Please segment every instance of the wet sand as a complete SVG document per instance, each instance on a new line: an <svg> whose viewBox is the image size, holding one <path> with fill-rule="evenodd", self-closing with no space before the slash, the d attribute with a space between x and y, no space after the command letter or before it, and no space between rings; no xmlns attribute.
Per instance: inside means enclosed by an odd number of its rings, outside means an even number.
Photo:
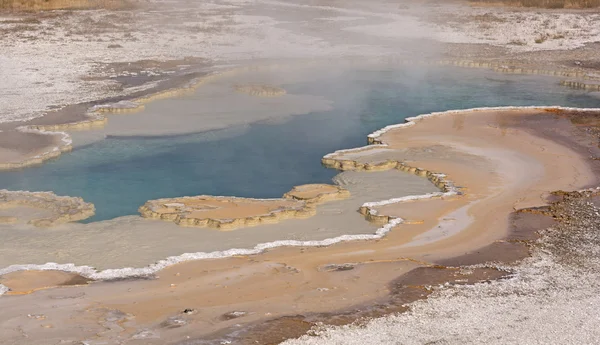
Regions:
<svg viewBox="0 0 600 345"><path fill-rule="evenodd" d="M410 290L412 285L433 284L450 279L447 272L428 274L437 264L472 264L490 260L516 260L527 255L527 249L516 243L525 238L533 238L535 229L550 224L535 213L513 213L518 209L545 204L549 191L579 189L598 183L595 175L596 161L589 159L591 153L597 154L597 140L589 133L575 128L563 114L531 109L468 112L425 118L412 127L393 129L380 138L390 151L375 153L375 158L362 154L360 160L402 159L404 164L446 174L465 194L450 197L393 203L375 208L379 213L397 216L413 221L398 225L382 240L345 242L327 247L279 248L258 255L215 260L192 261L168 267L160 271L155 280L96 283L84 288L44 290L25 296L2 298L1 302L8 312L4 318L14 315L36 302L36 311L52 313L56 335L61 334L62 339L143 339L145 344L176 343L178 339L201 339L228 334L241 343L257 334L264 337L282 333L282 325L305 332L313 323L290 315L349 310L358 306L372 306L389 300L390 293L407 302L423 296L422 290ZM30 339L43 336L44 328L30 326L39 321L15 317L9 323L3 319L3 329L18 323L29 332ZM236 323L245 325L269 319L280 320L276 329L268 328L256 333L242 333ZM502 272L474 271L472 278L451 274L458 281L472 282L503 277ZM86 316L77 323L63 321L84 310ZM61 312L48 309L57 297L61 298ZM385 304L375 315L402 310L398 306L385 309ZM285 334L260 343L274 343L296 334ZM107 327L107 322L120 322L121 328ZM350 314L339 323L351 321L357 317ZM19 335L11 331L6 337L16 340ZM90 327L86 332L76 328L82 325ZM67 302L76 297L77 303ZM522 224L513 232L516 223Z"/></svg>

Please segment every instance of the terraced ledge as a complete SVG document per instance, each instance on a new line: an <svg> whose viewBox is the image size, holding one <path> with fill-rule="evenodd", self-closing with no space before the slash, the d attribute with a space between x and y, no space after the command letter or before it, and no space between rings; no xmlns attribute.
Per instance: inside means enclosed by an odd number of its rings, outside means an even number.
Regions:
<svg viewBox="0 0 600 345"><path fill-rule="evenodd" d="M260 97L277 97L282 96L286 94L286 90L282 88L272 86L251 84L253 85L235 85L234 89L237 92L242 93L253 96Z"/></svg>
<svg viewBox="0 0 600 345"><path fill-rule="evenodd" d="M202 196L158 199L149 201L139 208L140 214L146 218L171 221L181 226L204 227L227 231L245 227L277 223L285 219L308 218L316 214L316 205L326 202L348 198L350 194L347 190L337 186L322 184L309 184L295 187L282 198L276 199L259 199L202 195Z"/></svg>
<svg viewBox="0 0 600 345"><path fill-rule="evenodd" d="M322 164L326 167L343 171L351 170L354 171L381 171L394 169L413 174L425 177L441 190L440 192L396 198L375 202L369 202L364 204L359 208L359 212L369 221L380 225L387 224L397 224L406 223L405 219L378 214L376 207L396 203L414 201L425 199L449 197L463 195L462 191L454 185L452 181L446 179L446 175L415 167L412 167L400 161L388 160L380 162L368 163L364 163L353 160L343 159L343 154L353 152L363 152L388 146L385 144L379 143L360 148L345 150L341 150L325 156L322 160Z"/></svg>
<svg viewBox="0 0 600 345"><path fill-rule="evenodd" d="M82 198L78 197L58 196L51 192L39 192L17 191L0 190L0 208L9 208L23 206L44 209L50 211L51 215L47 217L30 220L29 223L38 227L50 227L69 222L73 222L87 219L95 214L95 208L93 204L84 202ZM19 220L15 217L6 217L5 221L15 222Z"/></svg>
<svg viewBox="0 0 600 345"><path fill-rule="evenodd" d="M562 80L560 84L564 86L569 87L575 89L587 90L592 91L600 91L600 82L586 82L571 80Z"/></svg>
<svg viewBox="0 0 600 345"><path fill-rule="evenodd" d="M438 60L432 64L443 65L474 68L484 68L489 69L495 72L509 74L540 75L585 79L598 79L598 76L592 75L587 71L578 68L550 69L528 67L511 64L510 62L496 61L492 61L491 62L470 60L459 59L455 60ZM415 61L415 64L423 63Z"/></svg>
<svg viewBox="0 0 600 345"><path fill-rule="evenodd" d="M17 162L0 162L0 171L18 169L30 166L41 164L46 161L60 156L64 152L72 151L72 139L67 133L42 130L35 128L23 127L19 127L18 130L27 133L34 133L44 135L60 136L61 138L59 144L51 149L40 154Z"/></svg>
<svg viewBox="0 0 600 345"><path fill-rule="evenodd" d="M345 199L349 197L351 192L338 186L325 184L307 184L305 185L296 186L289 192L285 193L283 197L286 199L299 200L307 202L307 203L316 205L331 201Z"/></svg>
<svg viewBox="0 0 600 345"><path fill-rule="evenodd" d="M424 114L414 117L406 118L405 123L390 125L372 133L368 137L368 146L341 150L325 155L322 159L322 164L326 167L343 171L379 171L395 169L425 177L440 189L440 192L421 195L403 197L375 202L369 202L362 205L359 211L367 220L385 226L381 229L390 229L394 226L408 222L401 218L378 214L376 207L395 203L415 201L424 199L454 197L463 195L464 191L460 188L455 186L453 182L447 179L445 174L433 172L422 168L409 166L403 162L394 160L388 160L376 162L362 162L344 157L349 154L367 154L371 151L380 151L388 148L388 144L381 140L381 136L391 130L410 127L425 118L472 112L503 111L509 110L532 109L549 112L564 111L571 111L595 113L600 109L594 108L572 108L556 106L536 107L486 107L461 110L453 110Z"/></svg>
<svg viewBox="0 0 600 345"><path fill-rule="evenodd" d="M389 146L380 139L381 136L391 130L399 128L411 127L421 120L430 117L435 117L442 116L465 113L497 111L522 110L535 110L549 112L555 112L560 111L586 113L597 113L600 109L600 108L580 108L556 106L503 106L499 107L482 107L466 109L452 110L423 114L413 117L406 118L404 123L389 125L368 135L368 147L337 151L331 154L326 155L325 158L330 157L334 157L340 153L354 151L371 148L376 145L380 147L386 147Z"/></svg>

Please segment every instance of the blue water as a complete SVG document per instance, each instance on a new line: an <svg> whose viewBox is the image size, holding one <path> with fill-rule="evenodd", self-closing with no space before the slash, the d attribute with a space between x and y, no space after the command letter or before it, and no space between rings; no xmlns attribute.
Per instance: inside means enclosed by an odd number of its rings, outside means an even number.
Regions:
<svg viewBox="0 0 600 345"><path fill-rule="evenodd" d="M97 215L87 221L97 221L137 213L137 208L147 200L165 197L206 194L264 198L278 197L296 185L308 183L329 183L336 172L322 167L320 163L321 156L338 149L355 147L365 144L367 134L386 125L401 122L407 117L434 111L485 106L526 105L556 105L586 107L600 107L600 101L586 93L565 89L554 79L535 77L498 75L485 71L454 68L438 68L431 70L408 68L380 71L348 71L331 78L284 86L289 93L322 95L334 102L334 110L297 116L281 123L256 123L248 126L182 136L154 137L111 138L77 149L43 165L22 170L0 173L0 187L12 190L51 190L60 195L80 196L96 205Z"/></svg>

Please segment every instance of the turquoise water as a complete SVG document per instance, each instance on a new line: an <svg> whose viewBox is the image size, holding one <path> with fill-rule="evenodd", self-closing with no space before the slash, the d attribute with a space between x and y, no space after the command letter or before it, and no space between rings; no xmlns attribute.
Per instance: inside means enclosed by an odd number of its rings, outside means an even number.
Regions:
<svg viewBox="0 0 600 345"><path fill-rule="evenodd" d="M320 79L284 86L288 93L322 95L334 102L334 110L297 116L281 123L259 123L217 131L168 137L114 137L77 149L43 165L22 170L0 173L0 187L12 190L51 190L60 195L80 196L96 205L97 213L90 221L104 220L137 213L137 208L147 200L165 197L205 194L264 198L280 196L295 185L310 183L329 183L336 172L322 167L319 162L322 156L337 149L350 148L365 144L367 134L387 125L401 122L407 117L434 111L485 106L532 105L556 105L586 107L600 107L599 99L582 92L566 89L558 85L558 80L540 77L500 75L485 71L454 68L439 68L426 70L408 68L380 71L347 70L334 78Z"/></svg>

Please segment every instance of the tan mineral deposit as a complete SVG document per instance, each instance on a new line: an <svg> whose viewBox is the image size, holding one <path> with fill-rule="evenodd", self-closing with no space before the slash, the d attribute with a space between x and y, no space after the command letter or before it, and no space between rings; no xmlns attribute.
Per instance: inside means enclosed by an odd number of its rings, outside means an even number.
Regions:
<svg viewBox="0 0 600 345"><path fill-rule="evenodd" d="M139 212L143 217L170 221L182 226L188 226L207 227L222 230L233 230L239 228L267 224L277 223L285 219L301 218L307 218L316 214L316 205L329 201L344 199L349 196L349 192L337 186L322 184L310 184L296 187L279 199L260 199L214 196L202 196L186 197L151 200L139 208Z"/></svg>
<svg viewBox="0 0 600 345"><path fill-rule="evenodd" d="M45 217L30 219L29 223L37 227L50 227L69 222L75 222L89 218L95 214L95 208L93 204L87 203L80 197L76 197L58 196L51 192L37 192L0 190L0 210L5 209L10 210L12 208L25 207L45 210L49 211L50 215ZM19 217L7 216L2 217L9 222L17 222Z"/></svg>

